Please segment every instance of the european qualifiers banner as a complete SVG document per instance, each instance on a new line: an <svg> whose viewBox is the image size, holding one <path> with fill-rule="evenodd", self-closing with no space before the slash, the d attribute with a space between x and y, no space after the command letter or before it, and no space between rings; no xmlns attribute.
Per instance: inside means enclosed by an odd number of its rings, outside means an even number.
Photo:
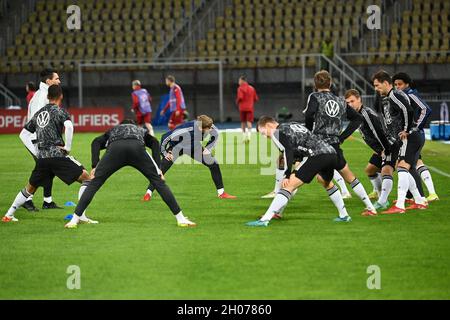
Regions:
<svg viewBox="0 0 450 320"><path fill-rule="evenodd" d="M67 110L70 114L75 127L75 132L103 132L120 123L124 118L124 112L123 108L116 107L112 108L103 107L101 108L70 108ZM6 134L19 133L25 125L27 121L27 110L23 109L19 110L10 110L0 109L0 134Z"/></svg>

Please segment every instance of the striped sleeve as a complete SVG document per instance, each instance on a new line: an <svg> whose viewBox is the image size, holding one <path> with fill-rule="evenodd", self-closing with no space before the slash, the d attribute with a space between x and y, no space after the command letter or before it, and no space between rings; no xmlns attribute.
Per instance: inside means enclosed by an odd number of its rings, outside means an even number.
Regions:
<svg viewBox="0 0 450 320"><path fill-rule="evenodd" d="M411 125L413 120L413 114L409 99L407 95L401 92L397 92L392 91L390 94L390 98L394 103L401 111L404 119L403 130L407 132L411 129Z"/></svg>

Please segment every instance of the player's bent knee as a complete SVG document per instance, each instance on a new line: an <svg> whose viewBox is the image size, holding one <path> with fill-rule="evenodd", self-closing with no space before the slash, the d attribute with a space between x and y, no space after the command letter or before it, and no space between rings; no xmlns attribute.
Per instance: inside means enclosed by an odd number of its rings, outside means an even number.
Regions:
<svg viewBox="0 0 450 320"><path fill-rule="evenodd" d="M34 186L28 183L26 187L26 191L30 194L34 194L36 192L37 188Z"/></svg>

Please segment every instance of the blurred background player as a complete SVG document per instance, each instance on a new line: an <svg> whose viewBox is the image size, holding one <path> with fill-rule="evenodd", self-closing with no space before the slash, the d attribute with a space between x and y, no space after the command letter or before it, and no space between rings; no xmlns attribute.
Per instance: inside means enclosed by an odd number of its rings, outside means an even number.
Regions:
<svg viewBox="0 0 450 320"><path fill-rule="evenodd" d="M36 112L29 122L25 126L24 130L36 134L37 144L28 146L36 158L36 163L28 182L25 188L18 193L13 203L3 218L2 222L18 222L14 215L16 210L36 191L38 187L43 186L50 178L53 179L56 175L65 183L69 185L76 181L80 183L79 197L81 196L90 180L90 175L79 162L72 157L68 155L71 150L74 128L69 114L64 110L60 108L63 97L62 90L59 85L51 85L48 89L48 97L49 103ZM91 220L83 214L80 218L81 221L87 223L96 223L96 221ZM65 141L62 137L63 128L65 131Z"/></svg>
<svg viewBox="0 0 450 320"><path fill-rule="evenodd" d="M171 131L176 127L184 122L184 113L186 106L183 93L181 88L175 81L175 77L171 75L168 75L165 80L167 85L170 89L169 96L169 100L164 108L161 112L162 117L166 112L168 108L171 113L169 120L168 127Z"/></svg>
<svg viewBox="0 0 450 320"><path fill-rule="evenodd" d="M27 121L30 121L37 112L49 103L48 96L48 88L52 85L60 85L60 79L56 70L48 68L40 72L40 80L39 89L33 94L28 106ZM44 199L42 209L63 209L53 202L52 195L53 178L50 173L47 181L43 182L43 189ZM36 141L36 134L35 134L23 129L20 135L20 137L24 144L32 155L33 155L34 144ZM29 211L38 211L33 202L33 193L29 198L22 206ZM33 156L35 161L37 157Z"/></svg>
<svg viewBox="0 0 450 320"><path fill-rule="evenodd" d="M27 96L26 95L27 106L28 106L36 91L36 87L34 83L35 82L27 82L25 90L26 88Z"/></svg>
<svg viewBox="0 0 450 320"><path fill-rule="evenodd" d="M222 176L219 164L212 154L212 151L218 141L220 135L218 129L215 127L211 118L205 115L199 115L196 120L187 122L164 134L161 139L161 152L163 156L161 163L161 170L164 175L179 157L184 154L189 156L196 161L201 163L209 169L217 191L218 197L222 199L234 199L235 197L225 192ZM152 193L155 188L151 183L148 187L147 193L144 196L143 201L150 201ZM209 134L209 140L203 148L202 142L206 139Z"/></svg>
<svg viewBox="0 0 450 320"><path fill-rule="evenodd" d="M259 100L258 96L254 87L249 84L245 76L240 76L239 81L239 86L237 91L237 95L236 102L239 108L241 124L241 127L243 135L243 142L249 142L251 137L252 124L254 120L254 103Z"/></svg>
<svg viewBox="0 0 450 320"><path fill-rule="evenodd" d="M423 137L425 142L425 137L424 128L428 119L433 111L420 97L417 89L413 88L413 81L409 75L401 72L394 75L393 80L396 90L401 90L407 94L414 109L414 119L416 123L417 129ZM422 160L420 155L416 165L416 169L422 180L428 189L429 195L426 200L430 202L440 199L436 193L433 181L430 172Z"/></svg>
<svg viewBox="0 0 450 320"><path fill-rule="evenodd" d="M151 135L155 135L151 124L152 116L152 110L151 103L152 99L150 93L145 89L141 87L141 82L138 80L133 80L132 83L132 90L133 88L132 97L132 110L136 116L136 123L139 125L145 125L148 131Z"/></svg>

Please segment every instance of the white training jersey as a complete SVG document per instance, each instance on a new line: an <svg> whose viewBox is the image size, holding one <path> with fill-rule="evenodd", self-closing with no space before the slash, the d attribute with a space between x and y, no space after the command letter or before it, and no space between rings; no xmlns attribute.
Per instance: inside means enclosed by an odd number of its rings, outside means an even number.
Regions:
<svg viewBox="0 0 450 320"><path fill-rule="evenodd" d="M48 95L48 90L49 86L46 83L40 82L39 90L36 91L31 100L28 107L27 121L31 120L35 114L37 112L42 108L48 104L49 104L49 101L47 97Z"/></svg>

